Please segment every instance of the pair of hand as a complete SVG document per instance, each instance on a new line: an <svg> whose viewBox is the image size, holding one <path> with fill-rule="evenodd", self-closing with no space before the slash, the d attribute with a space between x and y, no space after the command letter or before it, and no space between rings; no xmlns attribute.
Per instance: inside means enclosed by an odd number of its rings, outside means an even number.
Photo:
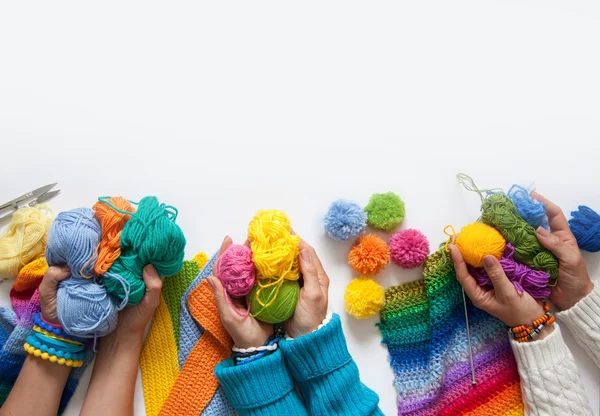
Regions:
<svg viewBox="0 0 600 416"><path fill-rule="evenodd" d="M313 247L309 246L305 241L301 240L299 244L299 266L303 277L304 285L300 291L299 299L293 316L284 325L289 336L296 338L316 330L326 316L328 305L328 297L329 279ZM236 346L240 348L257 347L263 345L274 332L273 325L262 322L248 315L244 318L234 311L226 300L223 286L218 278L211 276L208 281L212 288L219 311L222 323L232 338ZM219 256L233 243L230 237L225 237L218 255ZM245 312L245 305L232 298L231 304L241 312Z"/></svg>
<svg viewBox="0 0 600 416"><path fill-rule="evenodd" d="M551 291L550 300L559 311L569 309L594 289L575 238L561 209L556 205L539 194L533 192L532 197L546 205L546 212L551 232L540 226L536 231L539 242L559 259L559 272L557 284ZM534 299L527 293L519 293L506 276L498 260L492 256L485 256L484 261L484 266L493 284L493 289L488 290L479 286L475 280L469 273L460 250L455 246L451 246L451 254L453 259L458 280L475 306L486 311L512 327L524 324L530 324L543 314L542 302Z"/></svg>

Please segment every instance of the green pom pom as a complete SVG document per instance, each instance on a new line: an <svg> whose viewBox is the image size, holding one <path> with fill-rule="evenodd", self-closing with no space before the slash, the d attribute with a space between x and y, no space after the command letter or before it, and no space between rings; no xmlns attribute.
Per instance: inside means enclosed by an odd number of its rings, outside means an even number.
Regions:
<svg viewBox="0 0 600 416"><path fill-rule="evenodd" d="M256 297L259 289L258 285L253 288L251 292L247 295L247 301L250 305L250 314L257 319L264 322L273 324L284 322L293 315L299 296L300 287L297 281L284 280L277 293L277 285L270 286L262 289L260 292L260 301L265 305L269 304L275 295L275 300L268 306L262 306Z"/></svg>
<svg viewBox="0 0 600 416"><path fill-rule="evenodd" d="M405 216L405 205L401 198L396 194L392 192L381 194L373 194L364 210L366 212L368 219L368 224L374 228L386 231L390 231L402 223Z"/></svg>

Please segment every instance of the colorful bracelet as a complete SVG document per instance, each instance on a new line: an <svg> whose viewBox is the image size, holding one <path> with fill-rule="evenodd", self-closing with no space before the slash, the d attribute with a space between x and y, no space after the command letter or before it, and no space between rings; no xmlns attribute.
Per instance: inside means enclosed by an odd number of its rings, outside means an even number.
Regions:
<svg viewBox="0 0 600 416"><path fill-rule="evenodd" d="M72 340L78 342L83 343L86 341L82 339L68 334L67 334L60 325L50 323L44 320L40 313L38 311L32 318L34 324L47 332L63 338Z"/></svg>
<svg viewBox="0 0 600 416"><path fill-rule="evenodd" d="M281 339L281 337L276 335L272 335L263 346L259 347L253 347L245 349L234 348L233 357L235 365L240 365L249 363L257 360L265 356L270 354L275 351L278 347L278 343Z"/></svg>
<svg viewBox="0 0 600 416"><path fill-rule="evenodd" d="M539 318L533 321L531 325L520 325L509 329L510 333L517 342L529 342L533 340L542 332L544 328L549 326L555 322L555 317L550 311L550 305L544 301L543 306L545 313Z"/></svg>
<svg viewBox="0 0 600 416"><path fill-rule="evenodd" d="M83 364L86 356L85 352L80 352L74 353L61 351L43 344L39 341L38 341L34 335L30 335L26 340L24 345L24 349L28 354L53 362L71 367L81 367Z"/></svg>

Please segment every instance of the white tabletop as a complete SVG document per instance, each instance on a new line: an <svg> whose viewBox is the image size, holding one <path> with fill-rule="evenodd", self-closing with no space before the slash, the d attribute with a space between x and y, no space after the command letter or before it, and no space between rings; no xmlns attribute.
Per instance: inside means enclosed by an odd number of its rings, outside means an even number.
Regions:
<svg viewBox="0 0 600 416"><path fill-rule="evenodd" d="M365 204L372 193L393 190L404 198L408 213L403 227L419 228L435 244L444 238L442 230L446 224L463 225L478 217L478 198L458 187L453 176L459 171L471 174L480 186L508 188L512 183L536 184L537 189L569 211L581 203L600 209L598 154L600 133L600 55L596 53L600 32L600 4L596 1L529 0L480 2L460 0L356 2L352 1L302 2L191 2L164 3L108 1L100 4L75 2L5 3L0 8L0 124L1 162L0 203L49 182L58 181L62 194L51 202L56 211L92 205L99 195L122 195L134 200L152 194L180 209L178 221L187 236L187 258L202 250L213 253L226 233L241 242L250 219L257 209L275 207L288 212L295 230L316 247L331 278L330 307L342 315L346 336L364 382L379 394L385 414L396 414L393 376L375 319L363 322L348 318L343 311L343 290L354 275L346 262L348 246L325 238L320 219L332 200L343 197ZM567 335L592 405L598 415L600 372ZM418 278L418 272L406 272L391 266L379 279L386 287ZM65 414L77 415L89 378L83 379ZM591 271L600 276L600 256L586 255ZM140 383L136 390L136 415L145 414ZM9 284L0 285L0 305L8 305Z"/></svg>

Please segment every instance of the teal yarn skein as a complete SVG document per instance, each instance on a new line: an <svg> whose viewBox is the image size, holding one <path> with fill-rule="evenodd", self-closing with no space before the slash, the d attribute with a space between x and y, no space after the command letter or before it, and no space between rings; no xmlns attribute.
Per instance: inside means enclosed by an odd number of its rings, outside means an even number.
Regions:
<svg viewBox="0 0 600 416"><path fill-rule="evenodd" d="M79 208L60 213L53 222L49 231L46 252L46 258L49 266L57 266L68 265L72 276L60 282L57 291L57 316L67 334L85 338L93 338L105 336L116 328L118 307L115 300L108 295L105 287L97 282L95 277L86 278L83 276L92 276L96 257L96 248L101 238L101 228L91 208Z"/></svg>
<svg viewBox="0 0 600 416"><path fill-rule="evenodd" d="M141 200L135 213L125 212L132 217L124 226L120 239L121 253L111 267L102 277L105 286L110 294L129 305L136 305L141 301L145 293L145 285L143 279L143 268L150 263L155 267L159 276L170 276L179 272L183 266L184 253L186 242L183 232L175 222L177 215L176 208L160 203L155 196L147 196ZM99 201L106 204L118 212L123 212L108 202L108 197L100 197Z"/></svg>

